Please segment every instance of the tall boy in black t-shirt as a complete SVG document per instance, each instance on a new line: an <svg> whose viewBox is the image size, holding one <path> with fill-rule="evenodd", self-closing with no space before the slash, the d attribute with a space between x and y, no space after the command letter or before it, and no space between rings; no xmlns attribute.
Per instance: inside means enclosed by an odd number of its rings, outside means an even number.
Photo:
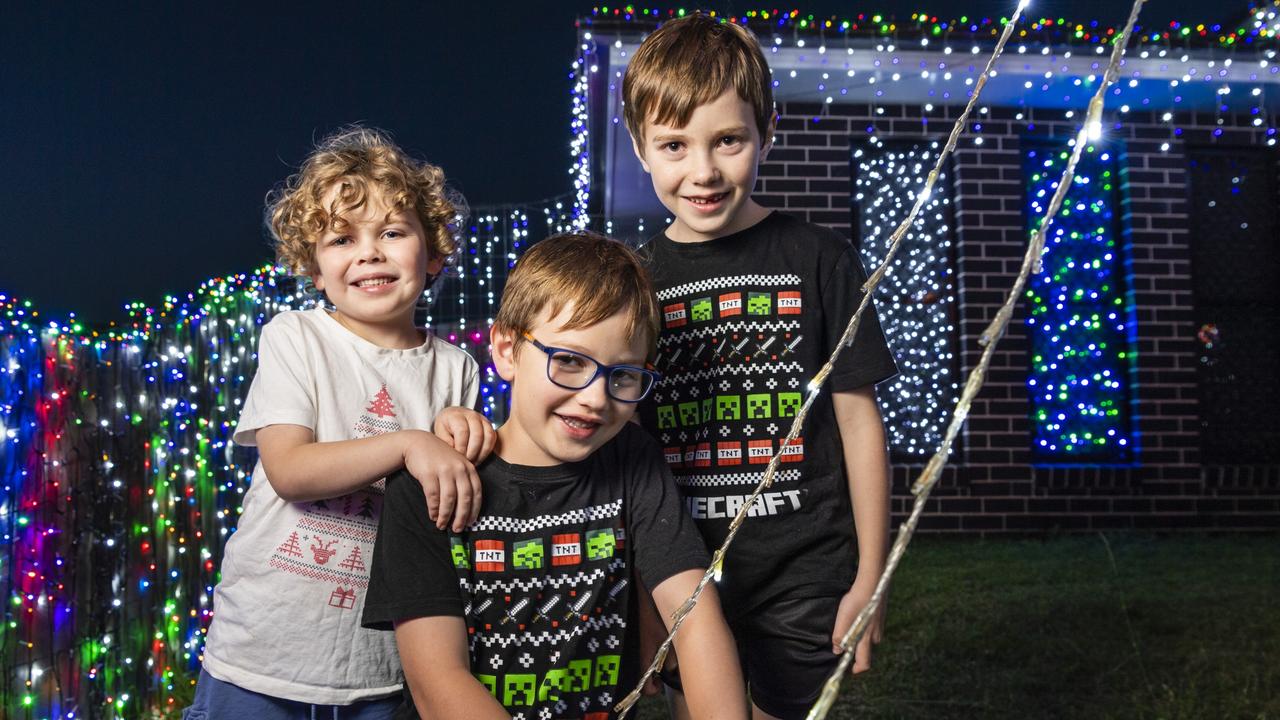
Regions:
<svg viewBox="0 0 1280 720"><path fill-rule="evenodd" d="M510 276L491 335L494 366L511 387L511 413L498 432L497 450L479 469L484 498L479 519L459 534L437 528L428 517L420 485L407 476L388 479L363 619L367 626L394 630L406 678L405 701L397 717L541 720L562 719L607 720L636 678L632 589L642 580L667 618L694 590L710 560L682 505L657 445L629 420L658 377L651 365L658 320L652 285L633 250L598 235L576 234L546 239L526 252ZM714 589L710 587L682 627L675 646L684 659L685 685L695 718L747 718L742 676Z"/></svg>
<svg viewBox="0 0 1280 720"><path fill-rule="evenodd" d="M770 150L775 122L769 68L755 39L741 26L697 14L665 23L634 53L624 78L625 118L637 155L675 221L642 250L653 273L663 319L657 364L664 376L640 413L642 424L660 441L689 510L710 547L718 546L788 430L815 374L828 358L860 300L864 274L854 248L835 232L762 207L751 198L758 165ZM836 643L869 600L886 558L889 518L889 489L884 431L872 386L897 372L872 311L828 379L831 391L817 397L799 442L784 449L774 485L759 499L727 557L720 585L722 603L740 649L757 718L803 718L838 660ZM866 670L883 621L880 616L856 649L854 672Z"/></svg>

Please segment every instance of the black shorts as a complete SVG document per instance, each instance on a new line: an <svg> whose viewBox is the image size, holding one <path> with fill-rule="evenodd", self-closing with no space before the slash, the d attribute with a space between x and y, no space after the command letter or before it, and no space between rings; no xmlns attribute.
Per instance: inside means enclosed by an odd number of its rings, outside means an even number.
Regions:
<svg viewBox="0 0 1280 720"><path fill-rule="evenodd" d="M767 602L750 613L730 622L752 703L769 714L784 720L803 720L821 692L823 685L838 664L840 657L832 652L831 636L841 595L811 597L794 597ZM680 690L677 673L664 672L662 678L666 684Z"/></svg>

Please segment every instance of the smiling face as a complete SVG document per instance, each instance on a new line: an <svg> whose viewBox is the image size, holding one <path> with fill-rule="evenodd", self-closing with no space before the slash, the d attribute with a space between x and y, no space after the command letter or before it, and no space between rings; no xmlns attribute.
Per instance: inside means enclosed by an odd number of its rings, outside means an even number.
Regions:
<svg viewBox="0 0 1280 720"><path fill-rule="evenodd" d="M430 256L421 222L412 209L392 211L379 192L371 191L364 206L343 211L343 225L326 229L315 244L313 282L335 307L333 318L357 335L381 347L406 348L418 346L422 340L413 322L415 305L425 286L427 276L437 274L443 268L444 258ZM335 184L324 196L325 207L335 207L341 185Z"/></svg>
<svg viewBox="0 0 1280 720"><path fill-rule="evenodd" d="M511 384L511 407L508 419L499 429L498 453L507 462L524 465L546 466L583 460L615 435L634 414L637 405L614 400L606 393L604 377L597 377L588 387L578 390L569 390L552 383L547 374L548 355L526 341L516 351L515 334L495 327L491 333L493 361L499 374ZM649 345L641 331L628 339L628 313L624 310L586 328L566 329L562 327L573 314L573 303L569 302L552 318L543 310L528 332L544 344L576 351L609 365L644 365Z"/></svg>
<svg viewBox="0 0 1280 720"><path fill-rule="evenodd" d="M646 121L643 126L643 139L635 140L634 149L644 168L650 175L659 201L676 216L666 235L678 242L700 242L728 235L750 227L764 218L769 213L751 199L759 163L765 158L772 142L762 143L752 106L730 88L712 102L696 107L686 125L677 127Z"/></svg>

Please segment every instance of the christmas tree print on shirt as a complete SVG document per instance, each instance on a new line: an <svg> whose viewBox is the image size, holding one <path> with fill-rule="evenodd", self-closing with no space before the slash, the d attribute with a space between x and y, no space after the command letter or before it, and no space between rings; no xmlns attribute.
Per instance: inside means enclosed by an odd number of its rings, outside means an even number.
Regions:
<svg viewBox="0 0 1280 720"><path fill-rule="evenodd" d="M331 607L343 610L358 609L357 595L368 587L368 568L364 559L372 552L386 479L379 479L375 484L344 496L308 503L296 526L282 538L270 560L271 567L308 578L324 589L323 600ZM370 437L400 430L401 426L396 415L394 402L384 383L365 404L365 409L357 418L353 426L353 438Z"/></svg>

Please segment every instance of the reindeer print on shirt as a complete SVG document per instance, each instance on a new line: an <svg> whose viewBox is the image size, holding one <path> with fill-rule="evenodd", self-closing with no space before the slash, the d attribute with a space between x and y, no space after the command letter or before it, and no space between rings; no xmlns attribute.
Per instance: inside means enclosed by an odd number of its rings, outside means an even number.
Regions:
<svg viewBox="0 0 1280 720"><path fill-rule="evenodd" d="M353 610L357 605L357 594L368 588L368 566L365 558L371 557L386 481L381 479L368 487L341 497L307 503L305 512L296 525L278 545L270 560L271 567L334 586L327 599L328 606L342 610ZM353 424L353 438L368 437L401 430L401 426L396 416L394 401L383 384Z"/></svg>

